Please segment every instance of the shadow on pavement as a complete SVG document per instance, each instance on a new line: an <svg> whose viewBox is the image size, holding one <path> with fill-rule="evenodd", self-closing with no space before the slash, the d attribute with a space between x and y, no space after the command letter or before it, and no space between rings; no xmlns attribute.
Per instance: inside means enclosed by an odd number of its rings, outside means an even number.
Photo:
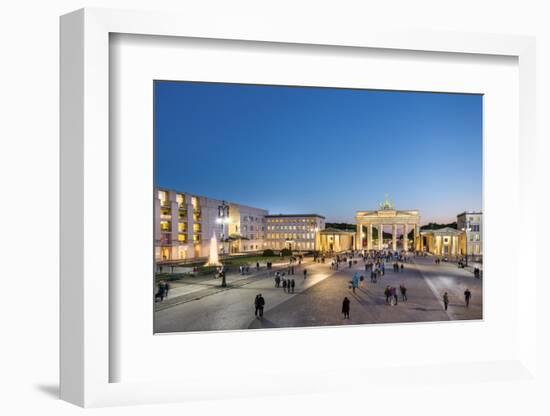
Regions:
<svg viewBox="0 0 550 416"><path fill-rule="evenodd" d="M248 328L251 329L272 328L278 328L278 326L273 322L265 318L261 318L263 319L254 319L251 323Z"/></svg>

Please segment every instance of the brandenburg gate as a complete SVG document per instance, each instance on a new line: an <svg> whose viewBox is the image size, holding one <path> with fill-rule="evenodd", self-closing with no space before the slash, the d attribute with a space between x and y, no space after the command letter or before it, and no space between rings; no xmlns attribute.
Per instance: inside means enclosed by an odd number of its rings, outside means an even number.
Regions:
<svg viewBox="0 0 550 416"><path fill-rule="evenodd" d="M403 242L402 249L408 252L409 248L408 233L412 227L413 232L413 246L415 250L419 250L420 239L419 234L419 228L420 218L418 210L396 210L386 196L385 202L381 203L378 210L370 211L357 211L356 216L357 235L356 236L356 249L360 250L364 250L364 228L367 228L366 237L368 250L376 249L381 250L383 247L383 238L384 226L388 225L392 225L392 250L397 251L397 228L402 226L403 236ZM377 247L373 247L373 227L377 227L378 232Z"/></svg>

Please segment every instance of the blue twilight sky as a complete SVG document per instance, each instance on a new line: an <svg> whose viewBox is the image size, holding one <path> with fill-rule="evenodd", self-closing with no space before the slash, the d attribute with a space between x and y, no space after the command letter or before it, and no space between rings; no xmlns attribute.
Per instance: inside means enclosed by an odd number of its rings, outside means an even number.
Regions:
<svg viewBox="0 0 550 416"><path fill-rule="evenodd" d="M482 96L475 95L270 86L234 84L155 81L156 185L164 187L267 209L272 213L318 213L333 221L354 222L355 211L376 209L387 193L397 209L420 209L421 223L454 221L459 212L482 209Z"/></svg>

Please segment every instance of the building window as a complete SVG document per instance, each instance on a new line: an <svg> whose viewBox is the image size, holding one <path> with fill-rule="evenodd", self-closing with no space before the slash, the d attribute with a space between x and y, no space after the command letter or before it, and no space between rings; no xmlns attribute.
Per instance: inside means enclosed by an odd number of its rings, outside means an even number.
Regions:
<svg viewBox="0 0 550 416"><path fill-rule="evenodd" d="M165 232L169 232L171 228L170 226L170 222L168 221L161 221L160 224L161 231Z"/></svg>

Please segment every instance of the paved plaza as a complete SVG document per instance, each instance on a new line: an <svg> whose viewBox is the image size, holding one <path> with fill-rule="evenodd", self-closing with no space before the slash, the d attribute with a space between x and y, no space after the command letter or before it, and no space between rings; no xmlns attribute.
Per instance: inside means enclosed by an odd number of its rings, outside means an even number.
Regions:
<svg viewBox="0 0 550 416"><path fill-rule="evenodd" d="M353 292L348 285L354 273L365 274L363 258L355 257L356 262L351 268L341 263L338 271L331 268L329 259L323 264L308 259L300 266L295 266L294 278L296 285L294 293L287 293L281 288L275 288L273 274L276 268L268 272L265 268L244 277L238 274L228 275L228 288L220 288L220 279L207 279L173 284L168 299L161 304L156 304L155 317L155 333L176 332L318 326L337 325L460 320L482 318L482 281L473 277L471 271L458 268L455 264L443 262L435 265L434 256L424 257L412 257L404 265L403 271L394 272L391 262L386 264L386 273L375 283L371 283L369 277ZM403 283L408 289L406 302L401 302L401 295L397 305L386 305L384 291L387 285L397 287ZM254 297L261 292L266 302L263 319L254 318ZM347 296L350 300L350 319L344 319L341 312L343 299ZM463 294L467 287L471 290L472 296L469 308L465 307ZM442 299L444 291L449 293L449 307L445 312ZM308 277L304 281L303 268L308 268Z"/></svg>

